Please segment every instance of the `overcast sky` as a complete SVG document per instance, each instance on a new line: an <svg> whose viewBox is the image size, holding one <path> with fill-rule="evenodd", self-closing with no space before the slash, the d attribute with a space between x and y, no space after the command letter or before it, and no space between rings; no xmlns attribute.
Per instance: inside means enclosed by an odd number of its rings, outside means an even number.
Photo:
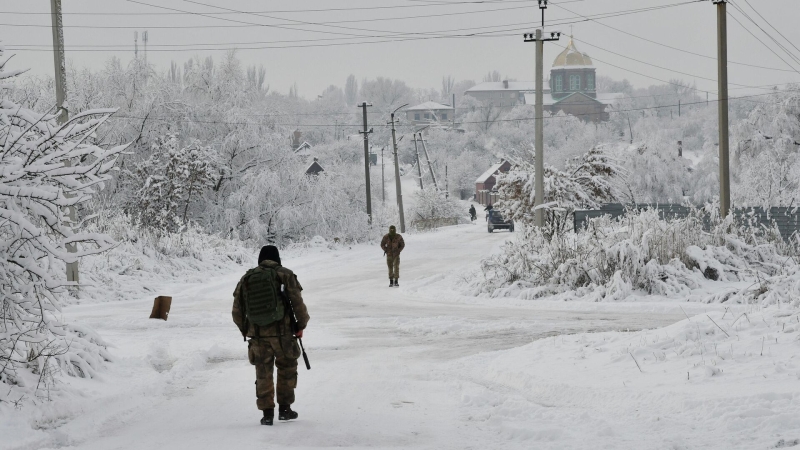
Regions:
<svg viewBox="0 0 800 450"><path fill-rule="evenodd" d="M140 31L140 57L143 53L141 31L149 31L148 59L159 70L166 70L172 60L181 63L192 56L225 55L207 48L239 48L239 56L245 65L264 64L271 89L285 93L296 81L300 95L311 99L331 84L343 86L349 73L360 79L381 76L402 79L413 87L439 89L443 75L480 81L486 72L496 70L506 77L533 80L535 44L523 44L522 32L535 30L541 20L536 0L486 0L482 2L445 0L64 0L64 32L68 59L76 65L99 69L114 55L127 62L133 58L134 31ZM693 2L678 0L554 0L546 13L547 31L573 32L579 49L593 57L598 74L631 81L638 88L675 78L696 82L698 88L716 91L716 60L690 54L685 51L712 57L716 56L716 6L709 1ZM794 61L733 6L738 6L774 37L781 40L779 32L800 48L800 0L736 0L729 6L729 72L731 96L762 91L739 87L800 82L800 76L788 66L800 69L800 62ZM16 54L12 66L30 68L33 74L53 74L49 0L7 1L2 4L1 39ZM545 71L568 40L546 44ZM768 46L764 47L733 19L738 19ZM679 5L635 14L632 10L666 5ZM800 50L782 42L800 59ZM612 27L655 42L627 35ZM665 44L681 50L673 50L657 44Z"/></svg>

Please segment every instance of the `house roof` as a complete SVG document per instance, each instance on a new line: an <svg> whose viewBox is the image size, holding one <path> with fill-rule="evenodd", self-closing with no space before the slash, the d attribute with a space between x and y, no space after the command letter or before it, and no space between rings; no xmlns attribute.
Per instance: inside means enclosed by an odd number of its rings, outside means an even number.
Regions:
<svg viewBox="0 0 800 450"><path fill-rule="evenodd" d="M315 158L309 166L306 171L305 173L308 174L315 174L325 171Z"/></svg>
<svg viewBox="0 0 800 450"><path fill-rule="evenodd" d="M466 92L507 91L536 91L535 81L508 81L508 86L506 89L504 82L483 82L476 85L467 90Z"/></svg>
<svg viewBox="0 0 800 450"><path fill-rule="evenodd" d="M454 108L451 106L442 104L430 101L405 109L408 111L413 111L426 110L424 111L433 110L451 110Z"/></svg>
<svg viewBox="0 0 800 450"><path fill-rule="evenodd" d="M304 142L294 150L295 154L299 156L310 156L312 153L312 147L308 142Z"/></svg>
<svg viewBox="0 0 800 450"><path fill-rule="evenodd" d="M551 94L545 93L543 96L543 106L550 106L556 103ZM525 93L524 95L525 105L535 105L535 93Z"/></svg>
<svg viewBox="0 0 800 450"><path fill-rule="evenodd" d="M624 98L624 93L597 93L597 100L603 103L607 104L611 104L623 98Z"/></svg>
<svg viewBox="0 0 800 450"><path fill-rule="evenodd" d="M497 163L492 166L477 179L475 183L484 183L491 177L497 173L500 169L507 161L502 161Z"/></svg>

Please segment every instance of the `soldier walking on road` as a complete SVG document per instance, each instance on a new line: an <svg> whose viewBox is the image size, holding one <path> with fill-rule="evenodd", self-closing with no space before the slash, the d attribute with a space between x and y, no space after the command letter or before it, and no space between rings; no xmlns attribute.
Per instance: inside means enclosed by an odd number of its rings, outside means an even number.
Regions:
<svg viewBox="0 0 800 450"><path fill-rule="evenodd" d="M475 221L477 217L477 213L475 208L474 205L471 205L469 211L471 221Z"/></svg>
<svg viewBox="0 0 800 450"><path fill-rule="evenodd" d="M405 246L404 241L402 236L396 232L396 228L393 224L389 229L389 233L384 236L381 242L381 247L386 254L390 283L390 287L398 287L400 260L400 254Z"/></svg>
<svg viewBox="0 0 800 450"><path fill-rule="evenodd" d="M277 398L279 406L279 420L297 419L298 414L290 408L295 400L294 392L297 382L297 360L302 354L296 338L301 338L309 320L309 316L301 294L302 288L292 270L282 267L278 249L274 246L266 246L261 249L258 260L259 266L250 270L242 277L235 290L232 312L233 320L244 337L248 339L248 359L256 367L256 392L258 409L263 411L262 425L272 425L274 417L274 400L276 387L273 382L273 369L277 365Z"/></svg>

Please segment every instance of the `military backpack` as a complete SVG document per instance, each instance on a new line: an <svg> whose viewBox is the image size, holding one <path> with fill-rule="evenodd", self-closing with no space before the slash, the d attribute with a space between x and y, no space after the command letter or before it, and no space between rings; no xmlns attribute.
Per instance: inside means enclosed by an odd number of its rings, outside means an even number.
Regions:
<svg viewBox="0 0 800 450"><path fill-rule="evenodd" d="M248 271L244 278L243 297L246 317L248 322L261 327L270 325L283 319L285 313L283 301L279 291L280 283L276 270L264 267L259 267Z"/></svg>

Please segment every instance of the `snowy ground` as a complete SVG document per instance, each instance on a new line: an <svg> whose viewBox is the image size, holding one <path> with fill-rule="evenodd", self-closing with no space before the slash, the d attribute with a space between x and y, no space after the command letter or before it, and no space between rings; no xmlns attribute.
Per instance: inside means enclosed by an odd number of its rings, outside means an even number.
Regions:
<svg viewBox="0 0 800 450"><path fill-rule="evenodd" d="M148 319L153 297L71 306L66 311L68 318L90 325L112 344L116 359L100 380L68 380L70 388L82 390L41 408L0 409L0 449L147 449L294 448L419 448L452 449L520 448L555 449L753 449L792 446L800 436L798 349L799 320L794 315L724 310L723 306L663 302L595 304L464 297L455 290L474 271L480 258L511 236L507 233L488 234L482 223L443 229L436 232L407 235L399 289L389 289L382 253L375 244L332 250L322 247L284 255L284 263L299 275L312 319L304 341L314 370L301 369L295 409L301 414L299 421L262 427L255 406L254 371L246 359L246 347L230 318L231 294L242 269L232 264L230 273L209 273L205 284L174 285L160 293L174 296L169 322Z"/></svg>

